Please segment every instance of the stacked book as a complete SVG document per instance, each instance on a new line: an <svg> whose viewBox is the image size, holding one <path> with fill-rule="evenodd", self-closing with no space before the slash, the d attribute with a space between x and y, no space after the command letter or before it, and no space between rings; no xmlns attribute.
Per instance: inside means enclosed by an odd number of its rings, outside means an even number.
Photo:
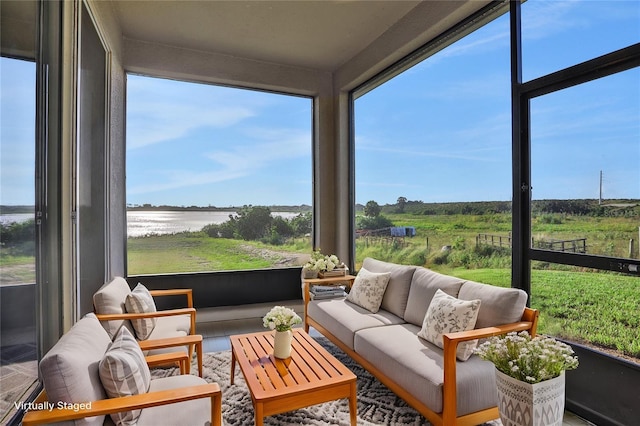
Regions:
<svg viewBox="0 0 640 426"><path fill-rule="evenodd" d="M331 286L319 285L313 285L310 290L310 296L311 300L327 299L334 298L342 297L346 297L346 285Z"/></svg>

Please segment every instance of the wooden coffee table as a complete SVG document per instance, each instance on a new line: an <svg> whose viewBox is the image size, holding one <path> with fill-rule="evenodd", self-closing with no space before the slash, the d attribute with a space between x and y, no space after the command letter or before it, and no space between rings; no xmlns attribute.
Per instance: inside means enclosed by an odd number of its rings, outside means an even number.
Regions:
<svg viewBox="0 0 640 426"><path fill-rule="evenodd" d="M232 351L230 383L234 383L235 366L238 362L250 392L254 408L256 426L262 426L264 417L334 400L344 398L349 398L350 420L352 426L356 426L356 376L305 332L300 329L294 329L292 343L291 357L284 360L273 358L273 331L230 336Z"/></svg>

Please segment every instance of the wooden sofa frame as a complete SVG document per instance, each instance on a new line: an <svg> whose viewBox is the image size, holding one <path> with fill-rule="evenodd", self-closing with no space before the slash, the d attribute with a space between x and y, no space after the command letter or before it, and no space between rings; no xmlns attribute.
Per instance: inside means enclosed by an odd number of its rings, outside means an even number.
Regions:
<svg viewBox="0 0 640 426"><path fill-rule="evenodd" d="M519 322L461 332L445 334L443 338L444 342L444 371L443 394L443 413L436 413L379 370L371 363L344 344L336 337L311 317L306 317L305 327L308 331L309 325L316 329L373 375L391 390L419 412L435 426L473 426L499 418L498 406L457 417L456 362L456 352L457 346L460 342L500 335L512 332L528 331L534 337L536 333L539 311L526 307Z"/></svg>

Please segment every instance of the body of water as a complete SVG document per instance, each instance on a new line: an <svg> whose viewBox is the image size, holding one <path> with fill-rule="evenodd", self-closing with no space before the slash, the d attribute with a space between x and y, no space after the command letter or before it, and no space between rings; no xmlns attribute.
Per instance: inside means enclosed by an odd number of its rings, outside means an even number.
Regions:
<svg viewBox="0 0 640 426"><path fill-rule="evenodd" d="M236 213L233 211L127 211L127 233L128 237L137 237L152 234L168 234L187 231L198 231L208 224L218 224L229 220L229 216ZM15 222L22 222L34 218L34 214L9 214L5 215L0 215L0 222L4 224ZM288 219L300 214L295 212L273 212L272 216L279 216Z"/></svg>
<svg viewBox="0 0 640 426"><path fill-rule="evenodd" d="M209 224L219 224L229 220L229 216L236 213L233 211L129 211L127 214L127 233L128 237L136 237L151 234L168 234L187 231L195 232L200 230L205 226ZM272 216L279 216L288 219L296 216L299 213L289 212L272 213Z"/></svg>
<svg viewBox="0 0 640 426"><path fill-rule="evenodd" d="M24 222L30 219L35 219L35 213L16 213L14 214L4 214L0 215L0 223L5 225L11 223L19 223Z"/></svg>

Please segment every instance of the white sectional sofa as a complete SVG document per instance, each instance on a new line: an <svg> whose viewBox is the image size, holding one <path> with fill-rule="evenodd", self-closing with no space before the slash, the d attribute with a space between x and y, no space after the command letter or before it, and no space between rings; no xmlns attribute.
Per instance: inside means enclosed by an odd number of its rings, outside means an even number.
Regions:
<svg viewBox="0 0 640 426"><path fill-rule="evenodd" d="M465 362L455 358L459 344L481 338L513 331L527 330L535 335L538 312L526 307L527 293L518 289L497 287L465 280L441 274L425 268L394 264L368 258L361 265L365 272L390 274L378 311L368 310L346 298L310 301L305 314L305 328L312 326L332 341L435 425L476 425L498 417L494 365L472 354ZM444 334L439 346L419 337L428 309L438 289L457 299L456 303L479 305L476 322L472 330ZM438 292L438 306L441 299L449 297ZM431 327L436 314L431 310ZM357 277L353 288L359 285Z"/></svg>

